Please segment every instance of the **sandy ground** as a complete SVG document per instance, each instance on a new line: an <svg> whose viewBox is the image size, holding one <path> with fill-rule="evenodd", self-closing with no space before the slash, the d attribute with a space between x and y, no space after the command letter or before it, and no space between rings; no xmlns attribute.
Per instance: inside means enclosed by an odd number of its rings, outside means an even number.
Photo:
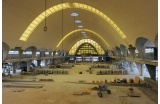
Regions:
<svg viewBox="0 0 160 104"><path fill-rule="evenodd" d="M5 104L107 104L105 103L112 104L122 104L120 100L119 96L126 96L129 91L128 88L130 87L114 86L109 86L109 88L112 92L112 94L107 94L105 91L103 94L103 98L99 98L97 95L97 91L94 91L90 89L98 86L94 84L87 84L67 83L70 82L77 82L80 80L85 80L86 82L99 81L103 81L107 79L108 81L112 81L115 77L120 79L125 78L129 79L130 78L135 78L135 76L123 75L96 75L96 70L92 75L85 71L87 70L89 66L85 65L76 65L76 66L70 69L65 69L70 71L68 75L57 75L49 74L48 76L42 75L37 75L35 80L38 81L39 79L46 78L44 79L49 78L54 80L54 82L3 82L2 85L9 84L27 85L32 84L37 85L41 84L44 86L41 88L12 88L2 87L2 103ZM135 93L140 93L141 97L126 97L127 104L157 104L150 99L150 98L135 87L134 88ZM88 95L73 95L74 92L85 92L83 91L87 91L91 93ZM24 76L24 80L33 80L33 76ZM23 89L25 91L19 92L14 92L14 91L19 89ZM79 74L80 70L83 74ZM23 80L21 79L16 79L19 80ZM94 69L97 70L99 69Z"/></svg>

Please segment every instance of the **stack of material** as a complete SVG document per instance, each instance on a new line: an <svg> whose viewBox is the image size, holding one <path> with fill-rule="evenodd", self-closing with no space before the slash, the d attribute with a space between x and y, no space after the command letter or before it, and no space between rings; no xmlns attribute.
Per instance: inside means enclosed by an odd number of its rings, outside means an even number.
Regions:
<svg viewBox="0 0 160 104"><path fill-rule="evenodd" d="M133 97L140 97L140 94L138 93L133 92L132 94L131 92L127 94L128 96Z"/></svg>
<svg viewBox="0 0 160 104"><path fill-rule="evenodd" d="M83 91L77 91L72 94L74 95L89 95L91 92L91 90L85 90Z"/></svg>
<svg viewBox="0 0 160 104"><path fill-rule="evenodd" d="M79 83L83 83L87 81L84 80L79 80Z"/></svg>
<svg viewBox="0 0 160 104"><path fill-rule="evenodd" d="M25 90L23 89L19 89L17 90L12 91L14 92L23 92Z"/></svg>
<svg viewBox="0 0 160 104"><path fill-rule="evenodd" d="M129 80L129 83L134 83L134 81L131 77Z"/></svg>
<svg viewBox="0 0 160 104"><path fill-rule="evenodd" d="M134 89L132 87L128 89L131 91L127 93L128 96L133 97L140 97L140 94L135 92L134 93Z"/></svg>
<svg viewBox="0 0 160 104"><path fill-rule="evenodd" d="M92 90L96 90L96 91L100 89L98 87L94 87L90 89Z"/></svg>
<svg viewBox="0 0 160 104"><path fill-rule="evenodd" d="M39 79L39 81L55 81L52 79Z"/></svg>
<svg viewBox="0 0 160 104"><path fill-rule="evenodd" d="M84 91L83 92L84 95L89 95L91 92L91 90L86 90Z"/></svg>
<svg viewBox="0 0 160 104"><path fill-rule="evenodd" d="M140 83L140 77L136 76L135 78L135 82L133 83Z"/></svg>

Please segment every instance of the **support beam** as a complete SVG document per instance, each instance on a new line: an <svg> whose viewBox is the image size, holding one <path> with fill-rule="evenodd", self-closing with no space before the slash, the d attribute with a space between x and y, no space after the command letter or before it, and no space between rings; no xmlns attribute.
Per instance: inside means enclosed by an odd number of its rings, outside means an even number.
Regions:
<svg viewBox="0 0 160 104"><path fill-rule="evenodd" d="M49 65L48 64L49 59L45 59L45 66Z"/></svg>
<svg viewBox="0 0 160 104"><path fill-rule="evenodd" d="M128 69L127 61L123 61L122 63L123 63L125 69Z"/></svg>
<svg viewBox="0 0 160 104"><path fill-rule="evenodd" d="M40 63L41 65L41 60L37 60L37 66L41 66Z"/></svg>
<svg viewBox="0 0 160 104"><path fill-rule="evenodd" d="M45 51L41 51L40 53L40 57L43 58L45 55Z"/></svg>
<svg viewBox="0 0 160 104"><path fill-rule="evenodd" d="M18 59L22 59L23 54L23 50L19 50L19 54Z"/></svg>
<svg viewBox="0 0 160 104"><path fill-rule="evenodd" d="M133 72L133 62L128 62L129 68L130 70L128 71Z"/></svg>
<svg viewBox="0 0 160 104"><path fill-rule="evenodd" d="M152 80L156 80L156 66L146 64L146 66L148 70Z"/></svg>
<svg viewBox="0 0 160 104"><path fill-rule="evenodd" d="M32 58L34 58L36 54L36 50L32 50Z"/></svg>
<svg viewBox="0 0 160 104"><path fill-rule="evenodd" d="M3 49L2 52L2 60L6 60L8 56L9 49Z"/></svg>
<svg viewBox="0 0 160 104"><path fill-rule="evenodd" d="M143 64L140 63L136 63L136 65L140 74L140 76L143 76L143 71L144 69Z"/></svg>
<svg viewBox="0 0 160 104"><path fill-rule="evenodd" d="M13 64L13 74L16 74L16 70L18 67L18 62L11 63Z"/></svg>
<svg viewBox="0 0 160 104"><path fill-rule="evenodd" d="M131 45L130 44L128 50L129 50L132 57L135 58L135 52L136 48Z"/></svg>
<svg viewBox="0 0 160 104"><path fill-rule="evenodd" d="M30 66L32 62L32 61L33 60L27 62L27 71L30 71Z"/></svg>

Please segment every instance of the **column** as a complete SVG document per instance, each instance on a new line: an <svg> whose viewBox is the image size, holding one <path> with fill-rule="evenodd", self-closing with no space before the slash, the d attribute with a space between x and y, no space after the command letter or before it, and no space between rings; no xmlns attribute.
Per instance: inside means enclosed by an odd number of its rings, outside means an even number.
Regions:
<svg viewBox="0 0 160 104"><path fill-rule="evenodd" d="M50 59L50 64L53 64L53 58Z"/></svg>
<svg viewBox="0 0 160 104"><path fill-rule="evenodd" d="M136 63L136 65L140 74L140 76L143 76L143 64L139 63Z"/></svg>
<svg viewBox="0 0 160 104"><path fill-rule="evenodd" d="M132 57L135 58L135 52L136 48L131 45L130 44L128 50L129 50Z"/></svg>
<svg viewBox="0 0 160 104"><path fill-rule="evenodd" d="M75 64L76 62L77 64L76 60L76 57L74 57Z"/></svg>
<svg viewBox="0 0 160 104"><path fill-rule="evenodd" d="M37 66L41 66L40 63L41 65L41 60L37 60Z"/></svg>
<svg viewBox="0 0 160 104"><path fill-rule="evenodd" d="M158 60L158 48L154 48L154 60Z"/></svg>
<svg viewBox="0 0 160 104"><path fill-rule="evenodd" d="M33 60L27 62L27 71L30 71L30 66L32 62L32 61Z"/></svg>
<svg viewBox="0 0 160 104"><path fill-rule="evenodd" d="M40 57L43 58L45 55L45 51L41 51L40 53Z"/></svg>
<svg viewBox="0 0 160 104"><path fill-rule="evenodd" d="M123 63L125 69L128 69L128 66L126 61L121 62Z"/></svg>
<svg viewBox="0 0 160 104"><path fill-rule="evenodd" d="M13 64L12 62L13 68L13 74L16 74L16 70L18 67L18 62L14 62Z"/></svg>
<svg viewBox="0 0 160 104"><path fill-rule="evenodd" d="M18 58L21 59L22 59L23 51L24 50L19 50L19 54Z"/></svg>
<svg viewBox="0 0 160 104"><path fill-rule="evenodd" d="M49 65L48 64L48 61L50 60L46 59L45 60L45 66Z"/></svg>
<svg viewBox="0 0 160 104"><path fill-rule="evenodd" d="M111 52L114 57L115 55L115 54L112 50Z"/></svg>
<svg viewBox="0 0 160 104"><path fill-rule="evenodd" d="M97 57L99 58L99 62L102 62L102 57Z"/></svg>
<svg viewBox="0 0 160 104"><path fill-rule="evenodd" d="M32 50L32 58L34 58L36 54L36 50Z"/></svg>
<svg viewBox="0 0 160 104"><path fill-rule="evenodd" d="M128 71L133 72L133 62L128 62L128 63L130 70Z"/></svg>
<svg viewBox="0 0 160 104"><path fill-rule="evenodd" d="M8 55L9 50L5 49L3 50L2 51L3 54L2 59L5 60L6 60Z"/></svg>
<svg viewBox="0 0 160 104"><path fill-rule="evenodd" d="M148 70L152 80L156 80L156 66L146 64L146 66Z"/></svg>
<svg viewBox="0 0 160 104"><path fill-rule="evenodd" d="M53 51L53 57L55 57L56 51Z"/></svg>

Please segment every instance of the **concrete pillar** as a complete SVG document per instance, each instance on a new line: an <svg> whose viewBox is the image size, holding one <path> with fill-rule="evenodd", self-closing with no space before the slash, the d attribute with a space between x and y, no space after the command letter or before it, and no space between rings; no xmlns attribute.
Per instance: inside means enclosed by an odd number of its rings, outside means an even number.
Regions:
<svg viewBox="0 0 160 104"><path fill-rule="evenodd" d="M121 62L123 63L125 69L128 69L128 66L126 61Z"/></svg>
<svg viewBox="0 0 160 104"><path fill-rule="evenodd" d="M136 48L131 45L130 44L128 50L129 50L132 57L135 58L135 52Z"/></svg>
<svg viewBox="0 0 160 104"><path fill-rule="evenodd" d="M99 62L102 62L102 57L97 57L99 58Z"/></svg>
<svg viewBox="0 0 160 104"><path fill-rule="evenodd" d="M154 48L154 60L158 60L158 48Z"/></svg>
<svg viewBox="0 0 160 104"><path fill-rule="evenodd" d="M55 57L56 53L56 51L53 51L53 57Z"/></svg>
<svg viewBox="0 0 160 104"><path fill-rule="evenodd" d="M12 62L13 68L13 74L16 74L16 70L18 67L18 62L14 62L13 64Z"/></svg>
<svg viewBox="0 0 160 104"><path fill-rule="evenodd" d="M61 58L62 63L66 62L65 61L64 57Z"/></svg>
<svg viewBox="0 0 160 104"><path fill-rule="evenodd" d="M21 59L22 59L23 54L23 50L19 50L19 54L18 58Z"/></svg>
<svg viewBox="0 0 160 104"><path fill-rule="evenodd" d="M140 74L140 76L143 76L143 72L144 68L143 69L143 64L139 63L136 63L136 65Z"/></svg>
<svg viewBox="0 0 160 104"><path fill-rule="evenodd" d="M53 59L51 57L50 62L51 65L53 63Z"/></svg>
<svg viewBox="0 0 160 104"><path fill-rule="evenodd" d="M40 53L40 57L42 57L42 59L45 55L45 51L41 51Z"/></svg>
<svg viewBox="0 0 160 104"><path fill-rule="evenodd" d="M151 79L156 81L156 66L146 64L146 66L151 77Z"/></svg>
<svg viewBox="0 0 160 104"><path fill-rule="evenodd" d="M52 53L53 52L49 52L49 57L51 57Z"/></svg>
<svg viewBox="0 0 160 104"><path fill-rule="evenodd" d="M51 64L51 59L48 59L48 64Z"/></svg>
<svg viewBox="0 0 160 104"><path fill-rule="evenodd" d="M116 49L117 53L117 56L120 57L122 56L121 51L120 49Z"/></svg>
<svg viewBox="0 0 160 104"><path fill-rule="evenodd" d="M111 52L114 57L115 55L115 54L112 50Z"/></svg>
<svg viewBox="0 0 160 104"><path fill-rule="evenodd" d="M62 61L60 57L58 60L61 65Z"/></svg>
<svg viewBox="0 0 160 104"><path fill-rule="evenodd" d="M36 50L32 50L32 58L34 58L36 54Z"/></svg>
<svg viewBox="0 0 160 104"><path fill-rule="evenodd" d="M33 60L27 62L27 71L30 71L30 66L32 62L32 61Z"/></svg>
<svg viewBox="0 0 160 104"><path fill-rule="evenodd" d="M128 62L128 63L130 70L128 71L133 72L133 62Z"/></svg>
<svg viewBox="0 0 160 104"><path fill-rule="evenodd" d="M75 64L76 62L77 64L76 60L76 57L74 57Z"/></svg>
<svg viewBox="0 0 160 104"><path fill-rule="evenodd" d="M2 51L3 57L2 55L2 60L6 60L8 56L9 49L3 49Z"/></svg>
<svg viewBox="0 0 160 104"><path fill-rule="evenodd" d="M37 60L37 66L40 66L41 62L41 60Z"/></svg>
<svg viewBox="0 0 160 104"><path fill-rule="evenodd" d="M45 59L45 66L49 65L48 64L49 59Z"/></svg>

